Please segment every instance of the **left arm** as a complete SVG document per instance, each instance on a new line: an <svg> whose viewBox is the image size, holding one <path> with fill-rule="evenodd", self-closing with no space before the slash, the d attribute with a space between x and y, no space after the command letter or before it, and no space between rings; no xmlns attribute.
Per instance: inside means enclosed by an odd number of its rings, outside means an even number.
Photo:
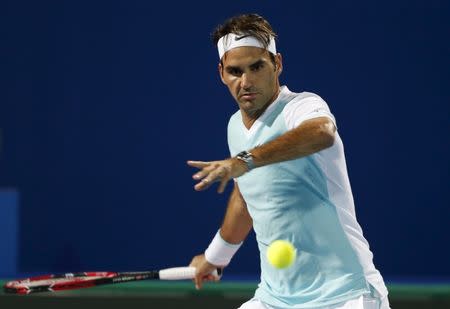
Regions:
<svg viewBox="0 0 450 309"><path fill-rule="evenodd" d="M305 121L295 128L267 143L249 150L252 153L255 166L259 167L279 162L291 160L307 156L332 146L334 142L335 133L336 129L332 121L326 117L319 117ZM236 178L248 171L246 164L241 160L234 158L230 158L225 160L208 162L194 161L188 161L188 165L202 169L193 176L193 179L201 181L195 185L195 189L199 191L207 189L213 182L220 182L218 190L219 194L223 192L228 181L232 178Z"/></svg>

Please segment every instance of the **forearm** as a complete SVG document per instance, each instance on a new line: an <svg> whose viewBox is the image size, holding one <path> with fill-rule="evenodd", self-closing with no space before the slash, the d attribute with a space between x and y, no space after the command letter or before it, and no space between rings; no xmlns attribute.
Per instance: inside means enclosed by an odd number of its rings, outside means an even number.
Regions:
<svg viewBox="0 0 450 309"><path fill-rule="evenodd" d="M248 212L246 204L239 190L237 183L235 183L234 188L232 192L229 200L227 209L222 226L221 227L220 234L223 239L229 243L233 244L237 244L242 242L246 238L252 227L253 222Z"/></svg>
<svg viewBox="0 0 450 309"><path fill-rule="evenodd" d="M262 166L274 163L291 160L307 156L332 146L334 142L335 127L331 120L325 117L321 117L306 121L296 128L289 131L275 139L265 144L250 150L253 156L254 163L256 167Z"/></svg>

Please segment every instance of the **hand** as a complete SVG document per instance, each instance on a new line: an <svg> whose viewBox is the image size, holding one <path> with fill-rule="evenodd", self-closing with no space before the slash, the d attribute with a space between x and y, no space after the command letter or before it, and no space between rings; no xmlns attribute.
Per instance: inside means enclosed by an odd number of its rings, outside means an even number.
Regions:
<svg viewBox="0 0 450 309"><path fill-rule="evenodd" d="M213 275L212 276L212 272L218 268L218 267L208 262L205 257L203 253L202 255L198 255L193 258L189 266L195 267L196 271L194 280L196 289L198 290L202 288L202 283L208 281L218 281L221 279L220 278Z"/></svg>
<svg viewBox="0 0 450 309"><path fill-rule="evenodd" d="M205 162L201 161L189 161L186 163L190 166L202 169L192 176L194 180L202 180L194 186L195 190L200 191L204 190L210 187L212 183L216 182L220 182L218 190L219 193L223 193L225 189L226 185L231 178L236 178L242 175L248 171L248 169L245 162L235 158L225 159L227 160Z"/></svg>

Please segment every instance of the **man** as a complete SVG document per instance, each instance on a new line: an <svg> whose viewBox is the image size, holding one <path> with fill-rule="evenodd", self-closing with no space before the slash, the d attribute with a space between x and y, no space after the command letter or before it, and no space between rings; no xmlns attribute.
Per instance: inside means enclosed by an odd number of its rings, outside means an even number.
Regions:
<svg viewBox="0 0 450 309"><path fill-rule="evenodd" d="M276 35L267 21L255 13L231 18L215 30L212 37L218 47L220 60L218 68L221 78L240 108L230 119L228 127L228 140L231 158L212 162L188 161L188 165L201 169L192 177L199 182L194 186L197 191L206 190L213 182L219 182L218 192L223 192L228 181L233 178L234 184L223 223L219 230L204 254L194 257L190 265L197 267L195 282L197 288L201 288L202 281L215 279L210 274L213 269L226 266L253 227L260 251L261 269L261 282L256 290L254 298L242 305L241 309L272 308L333 308L388 309L387 291L381 276L374 266L368 244L356 219L352 195L347 173L342 142L336 130L335 120L326 103L317 95L308 92L294 93L279 85L279 76L282 71L282 56L277 52L274 39ZM267 262L266 251L268 245L278 239L289 240L297 249L297 257L293 265L286 269L276 269Z"/></svg>

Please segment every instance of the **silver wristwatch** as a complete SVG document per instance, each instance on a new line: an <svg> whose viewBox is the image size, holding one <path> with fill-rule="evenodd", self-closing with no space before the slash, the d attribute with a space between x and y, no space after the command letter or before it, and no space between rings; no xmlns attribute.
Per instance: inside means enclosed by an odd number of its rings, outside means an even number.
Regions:
<svg viewBox="0 0 450 309"><path fill-rule="evenodd" d="M238 159L242 161L247 165L248 171L249 171L256 167L255 166L253 159L253 155L249 152L247 151L243 151L239 153L238 153L236 157Z"/></svg>

